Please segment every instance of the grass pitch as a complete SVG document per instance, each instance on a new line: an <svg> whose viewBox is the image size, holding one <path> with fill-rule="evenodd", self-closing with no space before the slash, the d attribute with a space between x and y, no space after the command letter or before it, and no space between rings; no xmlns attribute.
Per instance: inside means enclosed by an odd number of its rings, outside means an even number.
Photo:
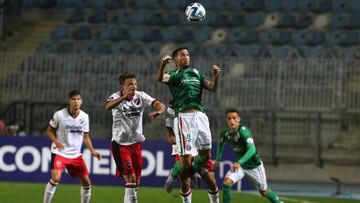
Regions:
<svg viewBox="0 0 360 203"><path fill-rule="evenodd" d="M44 190L46 183L41 184L39 183L26 183L4 182L0 182L0 203L29 203L42 202ZM176 188L172 193L168 194L164 192L163 188L158 188L140 187L138 193L138 203L180 203L181 199ZM92 189L92 196L91 203L122 203L124 194L124 186L104 186L94 185ZM76 203L80 202L80 185L64 184L60 184L57 188L55 195L52 202L55 203ZM287 196L283 199L288 203L360 203L359 200L331 198L315 197ZM233 192L233 202L256 203L269 203L269 201L261 196L243 193L239 193ZM202 203L209 202L206 190L193 190L192 201L194 203ZM220 202L222 202L221 198L223 193L220 193Z"/></svg>

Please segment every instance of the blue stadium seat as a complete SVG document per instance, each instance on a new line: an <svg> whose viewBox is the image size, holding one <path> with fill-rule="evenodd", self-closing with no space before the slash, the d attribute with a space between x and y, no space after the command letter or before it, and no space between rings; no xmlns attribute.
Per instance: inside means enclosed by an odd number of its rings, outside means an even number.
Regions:
<svg viewBox="0 0 360 203"><path fill-rule="evenodd" d="M148 43L143 46L143 51L145 55L145 56L149 56L150 57L155 55L159 55L160 51L160 49L161 45L157 43Z"/></svg>
<svg viewBox="0 0 360 203"><path fill-rule="evenodd" d="M217 12L215 19L217 19L213 21L210 25L211 26L217 27L220 26L224 26L226 27L231 25L232 17L232 13L226 12L219 12L218 14Z"/></svg>
<svg viewBox="0 0 360 203"><path fill-rule="evenodd" d="M265 11L270 12L275 12L280 10L281 1L279 0L268 0L264 2L265 6Z"/></svg>
<svg viewBox="0 0 360 203"><path fill-rule="evenodd" d="M95 53L104 54L110 54L112 53L111 46L109 43L101 43L99 44L98 44L96 48Z"/></svg>
<svg viewBox="0 0 360 203"><path fill-rule="evenodd" d="M307 13L316 11L316 1L312 0L300 0L302 1L297 1L297 10L298 12Z"/></svg>
<svg viewBox="0 0 360 203"><path fill-rule="evenodd" d="M343 36L342 33L341 33L337 31L335 31L327 33L326 40L326 44L329 45L334 46L332 45L337 45L343 40Z"/></svg>
<svg viewBox="0 0 360 203"><path fill-rule="evenodd" d="M80 53L86 54L90 54L95 52L96 44L95 42L91 41L86 41L80 48L80 50L79 48Z"/></svg>
<svg viewBox="0 0 360 203"><path fill-rule="evenodd" d="M296 21L296 19L295 15L291 14L282 14L280 18L276 26L276 27L281 28L292 28L294 25Z"/></svg>
<svg viewBox="0 0 360 203"><path fill-rule="evenodd" d="M264 15L261 13L254 13L252 14L246 15L245 20L245 22L246 26L252 28L257 27L262 24L264 19Z"/></svg>
<svg viewBox="0 0 360 203"><path fill-rule="evenodd" d="M241 38L241 33L245 31L244 30L237 28L239 29L229 29L227 33L226 40L227 43L230 44L236 44L240 42Z"/></svg>
<svg viewBox="0 0 360 203"><path fill-rule="evenodd" d="M229 26L234 27L241 27L245 25L245 14L241 13L237 13L239 12L235 13L232 13L231 18L231 19L228 23Z"/></svg>
<svg viewBox="0 0 360 203"><path fill-rule="evenodd" d="M281 47L272 47L270 51L271 51L271 54L272 58L287 58L288 56L289 51L287 47L279 46Z"/></svg>
<svg viewBox="0 0 360 203"><path fill-rule="evenodd" d="M214 2L213 5L214 7L213 8L214 10L223 11L228 11L232 9L232 7L230 6L232 6L229 0L215 0L217 1L212 1Z"/></svg>
<svg viewBox="0 0 360 203"><path fill-rule="evenodd" d="M261 49L259 49L257 54L256 57L263 58L270 58L272 57L271 48L266 46L262 46Z"/></svg>
<svg viewBox="0 0 360 203"><path fill-rule="evenodd" d="M226 45L220 44L216 44L218 45L211 45L206 48L206 55L210 57L216 58L217 57L222 57L226 56L227 50L228 49Z"/></svg>
<svg viewBox="0 0 360 203"><path fill-rule="evenodd" d="M182 7L181 3L182 1L167 0L163 0L163 6L164 8L173 9L183 9L186 7Z"/></svg>
<svg viewBox="0 0 360 203"><path fill-rule="evenodd" d="M202 43L205 42L211 38L211 33L212 33L210 29L206 27L202 27L202 28L196 30L196 33L194 35L194 42L198 43Z"/></svg>
<svg viewBox="0 0 360 203"><path fill-rule="evenodd" d="M108 3L106 4L106 8L112 10L118 9L120 8L124 8L126 2L125 1L113 0L108 0Z"/></svg>
<svg viewBox="0 0 360 203"><path fill-rule="evenodd" d="M93 23L103 23L107 22L107 12L104 10L95 10L95 12L89 16L88 21L88 22Z"/></svg>
<svg viewBox="0 0 360 203"><path fill-rule="evenodd" d="M113 34L111 38L112 41L123 41L129 39L129 32L127 28L122 27L118 27L118 29L117 27L114 33L113 31Z"/></svg>
<svg viewBox="0 0 360 203"><path fill-rule="evenodd" d="M332 0L319 0L318 2L317 0L314 11L318 13L320 13L331 12L332 8Z"/></svg>
<svg viewBox="0 0 360 203"><path fill-rule="evenodd" d="M58 26L52 33L50 37L52 39L58 40L61 39L69 37L69 33L70 33L68 26L64 25L60 26Z"/></svg>
<svg viewBox="0 0 360 203"><path fill-rule="evenodd" d="M282 12L293 12L297 11L297 0L283 0L281 3L281 4L280 8Z"/></svg>
<svg viewBox="0 0 360 203"><path fill-rule="evenodd" d="M131 18L130 16L132 12L129 10L120 10L117 15L113 17L112 22L115 24L122 25L127 24L129 23Z"/></svg>
<svg viewBox="0 0 360 203"><path fill-rule="evenodd" d="M80 9L74 9L74 10L70 15L68 19L66 21L70 23L74 23L83 22L85 18L84 10L82 8Z"/></svg>
<svg viewBox="0 0 360 203"><path fill-rule="evenodd" d="M64 42L60 42L58 46L55 50L55 52L60 53L70 53L73 47L74 47L74 43L71 41L66 41Z"/></svg>
<svg viewBox="0 0 360 203"><path fill-rule="evenodd" d="M143 41L147 42L151 42L158 41L162 38L161 33L161 29L159 27L155 27L153 28L149 28L145 30L145 34L143 38Z"/></svg>
<svg viewBox="0 0 360 203"><path fill-rule="evenodd" d="M165 17L165 13L167 13L162 10L158 10L156 11L148 12L148 16L145 21L146 24L149 25L159 25L164 24L162 23L166 20Z"/></svg>
<svg viewBox="0 0 360 203"><path fill-rule="evenodd" d="M129 5L127 6L138 9L141 8L146 8L147 4L147 1L145 0L131 0L133 1L129 1Z"/></svg>
<svg viewBox="0 0 360 203"><path fill-rule="evenodd" d="M181 43L187 42L191 42L193 40L194 36L194 30L190 28L185 28L187 29L181 29L181 30L177 37L176 42Z"/></svg>
<svg viewBox="0 0 360 203"><path fill-rule="evenodd" d="M326 36L324 32L318 31L320 32L309 32L305 44L309 46L316 46L325 44L326 38Z"/></svg>
<svg viewBox="0 0 360 203"><path fill-rule="evenodd" d="M239 42L240 44L249 45L254 44L258 42L258 33L254 31L244 31L246 32L241 32L240 34L240 38Z"/></svg>
<svg viewBox="0 0 360 203"><path fill-rule="evenodd" d="M184 18L183 13L180 13L176 11L175 12L169 11L171 12L165 12L164 15L164 22L163 20L162 25L169 26L178 24L180 20L178 19L181 18L179 17Z"/></svg>
<svg viewBox="0 0 360 203"><path fill-rule="evenodd" d="M261 32L259 34L259 43L265 45L273 43L274 39L275 41L276 35L275 37L275 32L271 30L267 31Z"/></svg>
<svg viewBox="0 0 360 203"><path fill-rule="evenodd" d="M340 0L336 1L334 1L333 4L333 9L332 11L336 13L352 12L351 11L351 5L349 0L345 1L345 0L340 1Z"/></svg>
<svg viewBox="0 0 360 203"><path fill-rule="evenodd" d="M360 28L360 15L358 14L353 14L355 15L351 15L349 20L347 24L345 26L346 29L356 29Z"/></svg>
<svg viewBox="0 0 360 203"><path fill-rule="evenodd" d="M143 27L136 26L138 27L132 27L129 32L129 38L134 41L139 41L143 40L143 39L145 35L145 30L147 30Z"/></svg>
<svg viewBox="0 0 360 203"><path fill-rule="evenodd" d="M321 58L322 56L322 51L320 47L307 47L303 48L304 57L307 58Z"/></svg>
<svg viewBox="0 0 360 203"><path fill-rule="evenodd" d="M356 32L347 32L339 43L339 45L344 46L357 46L359 43L359 34Z"/></svg>
<svg viewBox="0 0 360 203"><path fill-rule="evenodd" d="M300 32L293 32L292 36L293 42L292 40L292 44L296 45L300 45L305 44L305 43L307 40L308 39L307 32L303 31L298 31Z"/></svg>
<svg viewBox="0 0 360 203"><path fill-rule="evenodd" d="M113 28L108 26L106 27L101 30L100 31L99 36L98 34L97 40L102 41L111 40L111 39L113 35Z"/></svg>
<svg viewBox="0 0 360 203"><path fill-rule="evenodd" d="M313 24L313 19L311 15L298 15L296 18L296 23L295 21L294 28L297 29L301 29L308 28L309 26Z"/></svg>
<svg viewBox="0 0 360 203"><path fill-rule="evenodd" d="M334 14L336 15L332 15L330 22L329 28L330 27L332 29L337 29L346 27L346 25L348 25L350 20L350 16L346 14Z"/></svg>
<svg viewBox="0 0 360 203"><path fill-rule="evenodd" d="M360 59L360 55L359 53L355 48L351 47L349 48L341 48L338 52L338 57L344 59L352 59L350 60L356 59Z"/></svg>
<svg viewBox="0 0 360 203"><path fill-rule="evenodd" d="M292 33L289 31L283 31L279 32L276 32L275 37L274 35L274 40L272 42L273 45L283 45L290 44L292 41Z"/></svg>
<svg viewBox="0 0 360 203"><path fill-rule="evenodd" d="M120 42L122 43L117 43L113 44L111 48L112 48L112 53L117 54L131 54L133 50L132 49L134 45L132 44L134 43L124 42Z"/></svg>
<svg viewBox="0 0 360 203"><path fill-rule="evenodd" d="M177 33L181 32L180 31L180 28L173 26L171 27L169 27L162 30L162 41L165 42L171 42L175 41L175 40L177 37Z"/></svg>
<svg viewBox="0 0 360 203"><path fill-rule="evenodd" d="M88 6L91 8L96 9L100 9L105 8L106 4L106 0L87 0L88 2Z"/></svg>
<svg viewBox="0 0 360 203"><path fill-rule="evenodd" d="M90 26L80 26L78 29L73 32L73 38L77 40L87 40L91 39L92 35L91 28Z"/></svg>
<svg viewBox="0 0 360 203"><path fill-rule="evenodd" d="M254 12L263 11L265 8L265 0L241 0L243 1L239 1L241 7L244 7L244 10L250 12ZM234 7L235 11L239 11L235 9L237 8L235 7Z"/></svg>
<svg viewBox="0 0 360 203"><path fill-rule="evenodd" d="M358 14L360 11L360 5L359 1L355 0L354 0L350 2L350 9L353 14Z"/></svg>

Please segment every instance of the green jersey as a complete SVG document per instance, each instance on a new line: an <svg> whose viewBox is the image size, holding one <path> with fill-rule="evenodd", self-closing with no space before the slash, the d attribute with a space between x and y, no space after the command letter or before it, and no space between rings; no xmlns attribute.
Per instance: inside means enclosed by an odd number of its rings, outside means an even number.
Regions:
<svg viewBox="0 0 360 203"><path fill-rule="evenodd" d="M170 89L174 102L173 106L176 113L182 112L189 109L197 109L201 111L204 109L202 101L202 94L203 82L205 78L198 70L190 66L180 70L176 70L168 72L169 76L170 76L169 80L167 84Z"/></svg>
<svg viewBox="0 0 360 203"><path fill-rule="evenodd" d="M240 123L238 130L234 132L232 132L227 128L222 131L220 135L220 140L217 149L216 160L220 160L224 149L225 143L228 143L236 154L237 161L239 162L242 168L247 169L253 169L261 164L261 159L259 155L256 151L255 145L253 140L251 134L250 130L244 125Z"/></svg>

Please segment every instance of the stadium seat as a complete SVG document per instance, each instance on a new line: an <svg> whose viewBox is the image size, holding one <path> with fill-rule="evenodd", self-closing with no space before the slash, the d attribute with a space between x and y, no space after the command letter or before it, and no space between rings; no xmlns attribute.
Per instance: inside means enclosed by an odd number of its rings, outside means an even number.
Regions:
<svg viewBox="0 0 360 203"><path fill-rule="evenodd" d="M345 1L345 0L340 1L340 0L336 1L333 2L333 7L332 11L336 13L352 12L351 11L351 5L349 0Z"/></svg>
<svg viewBox="0 0 360 203"><path fill-rule="evenodd" d="M282 47L272 47L270 51L271 53L271 57L274 58L287 58L288 56L289 51L287 47L280 46Z"/></svg>
<svg viewBox="0 0 360 203"><path fill-rule="evenodd" d="M231 17L232 19L232 13L226 12L218 12L216 15L215 20L212 21L211 24L208 25L216 27L222 26L226 27L230 25L232 20Z"/></svg>
<svg viewBox="0 0 360 203"><path fill-rule="evenodd" d="M303 49L304 57L307 58L321 58L322 56L322 51L320 47L304 47Z"/></svg>
<svg viewBox="0 0 360 203"><path fill-rule="evenodd" d="M354 59L358 59L356 60L360 59L360 55L358 51L354 48L350 47L352 48L343 48L339 49L338 53L338 57L342 59L349 59L353 60Z"/></svg>
<svg viewBox="0 0 360 203"><path fill-rule="evenodd" d="M226 56L227 50L227 46L222 44L217 44L219 45L211 45L206 48L206 56L212 57L214 58L218 57L222 57Z"/></svg>
<svg viewBox="0 0 360 203"><path fill-rule="evenodd" d="M138 26L136 27L132 27L129 32L129 38L134 41L139 41L143 40L143 39L145 35L145 30L147 30L143 27Z"/></svg>
<svg viewBox="0 0 360 203"><path fill-rule="evenodd" d="M253 14L246 15L245 18L245 25L250 28L253 28L258 26L262 24L264 19L264 15L260 13L251 13Z"/></svg>
<svg viewBox="0 0 360 203"><path fill-rule="evenodd" d="M159 25L164 24L162 23L166 21L165 17L165 13L167 13L162 10L155 10L157 11L148 12L148 13L145 19L145 24L150 25Z"/></svg>
<svg viewBox="0 0 360 203"><path fill-rule="evenodd" d="M102 41L111 40L111 39L113 35L113 28L108 26L106 27L101 30L100 30L99 34L97 38L97 40Z"/></svg>
<svg viewBox="0 0 360 203"><path fill-rule="evenodd" d="M154 27L152 28L147 28L145 31L144 38L143 36L143 41L147 42L151 42L158 41L162 38L161 33L161 29L158 27Z"/></svg>
<svg viewBox="0 0 360 203"><path fill-rule="evenodd" d="M268 12L275 12L280 10L280 5L281 1L279 0L267 0L267 2L266 0L264 4L265 6L265 11Z"/></svg>
<svg viewBox="0 0 360 203"><path fill-rule="evenodd" d="M273 45L283 45L290 44L292 41L292 33L289 31L279 31L281 32L276 32L275 37L274 35L274 40L272 42Z"/></svg>
<svg viewBox="0 0 360 203"><path fill-rule="evenodd" d="M177 25L179 22L179 17L181 16L183 19L182 12L181 14L178 12L165 12L164 15L164 21L160 23L161 25L168 26Z"/></svg>
<svg viewBox="0 0 360 203"><path fill-rule="evenodd" d="M146 8L147 4L146 0L132 0L131 2L130 0L128 6L132 8L138 9L141 8Z"/></svg>
<svg viewBox="0 0 360 203"><path fill-rule="evenodd" d="M339 45L344 46L357 46L359 43L359 34L356 32L347 32L339 43Z"/></svg>
<svg viewBox="0 0 360 203"><path fill-rule="evenodd" d="M283 0L281 3L280 8L282 12L293 12L297 11L297 0Z"/></svg>
<svg viewBox="0 0 360 203"><path fill-rule="evenodd" d="M100 43L102 44L98 44L96 48L95 53L104 54L111 54L112 52L111 47L109 43Z"/></svg>
<svg viewBox="0 0 360 203"><path fill-rule="evenodd" d="M112 53L117 54L130 54L132 53L132 49L133 47L130 43L126 42L120 42L122 43L118 43L112 44L111 49L112 47Z"/></svg>
<svg viewBox="0 0 360 203"><path fill-rule="evenodd" d="M233 27L241 27L245 25L245 14L241 13L237 13L239 12L235 13L232 13L231 18L232 19L228 22L228 26Z"/></svg>
<svg viewBox="0 0 360 203"><path fill-rule="evenodd" d="M130 18L131 13L132 13L130 9L128 10L122 10L124 9L120 10L119 11L117 15L113 17L112 21L114 24L121 25L129 24L131 17Z"/></svg>
<svg viewBox="0 0 360 203"><path fill-rule="evenodd" d="M83 22L85 18L85 15L83 9L74 9L74 10L70 15L68 19L66 21L69 23L74 23Z"/></svg>
<svg viewBox="0 0 360 203"><path fill-rule="evenodd" d="M274 31L270 30L268 31L260 32L259 35L259 43L264 45L271 44L275 39L275 35Z"/></svg>
<svg viewBox="0 0 360 203"><path fill-rule="evenodd" d="M232 6L229 0L215 0L217 1L212 1L214 2L213 5L214 10L221 11L228 11L232 9L232 7L230 6Z"/></svg>
<svg viewBox="0 0 360 203"><path fill-rule="evenodd" d="M303 31L298 31L300 32L293 32L292 36L293 42L292 40L292 44L296 45L300 45L305 44L305 43L307 40L308 39L307 32Z"/></svg>
<svg viewBox="0 0 360 203"><path fill-rule="evenodd" d="M354 0L350 2L350 9L353 14L358 14L360 11L360 5L358 1L356 0Z"/></svg>
<svg viewBox="0 0 360 203"><path fill-rule="evenodd" d="M192 29L186 28L188 29L181 29L180 34L179 32L178 36L176 40L175 38L176 42L180 43L189 42L193 40L194 36L194 30Z"/></svg>
<svg viewBox="0 0 360 203"><path fill-rule="evenodd" d="M296 19L295 15L291 14L281 14L277 24L276 27L281 28L292 28L294 25L296 21Z"/></svg>
<svg viewBox="0 0 360 203"><path fill-rule="evenodd" d="M300 0L302 1L297 1L297 11L302 13L306 13L313 12L316 10L316 1L312 0Z"/></svg>
<svg viewBox="0 0 360 203"><path fill-rule="evenodd" d="M149 12L145 10L138 10L135 12L130 12L126 14L124 20L128 19L128 23L127 21L126 24L133 25L142 25L146 23L147 23L149 18L152 18L152 16L150 16ZM129 16L126 16L127 15ZM129 18L126 18L127 17Z"/></svg>
<svg viewBox="0 0 360 203"><path fill-rule="evenodd" d="M342 33L341 33L338 31L335 31L327 33L326 40L326 44L329 45L334 46L332 45L337 45L342 41L344 37L343 37Z"/></svg>
<svg viewBox="0 0 360 203"><path fill-rule="evenodd" d="M175 40L177 37L177 33L181 32L180 31L180 28L173 26L171 27L169 27L162 30L162 41L165 42L171 42L175 41Z"/></svg>
<svg viewBox="0 0 360 203"><path fill-rule="evenodd" d="M248 45L254 44L258 42L258 33L254 31L247 31L245 32L241 32L240 35L240 39L239 43L241 44Z"/></svg>
<svg viewBox="0 0 360 203"><path fill-rule="evenodd" d="M58 26L52 33L50 37L52 39L58 40L61 39L69 37L69 33L70 33L68 26L64 25L60 26Z"/></svg>
<svg viewBox="0 0 360 203"><path fill-rule="evenodd" d="M263 58L270 58L272 57L271 48L266 46L262 46L261 49L260 48L256 56L256 57Z"/></svg>
<svg viewBox="0 0 360 203"><path fill-rule="evenodd" d="M295 29L303 29L307 28L311 25L313 24L313 19L311 15L298 15L296 18L296 20L294 26Z"/></svg>
<svg viewBox="0 0 360 203"><path fill-rule="evenodd" d="M107 12L104 10L95 10L95 12L89 16L88 21L88 22L93 23L103 23L107 22Z"/></svg>
<svg viewBox="0 0 360 203"><path fill-rule="evenodd" d="M314 10L315 12L320 13L330 12L332 9L332 0L320 0L316 2Z"/></svg>
<svg viewBox="0 0 360 203"><path fill-rule="evenodd" d="M80 53L85 54L90 54L95 52L96 44L95 42L91 41L86 41L80 48Z"/></svg>
<svg viewBox="0 0 360 203"><path fill-rule="evenodd" d="M148 43L143 46L143 49L145 56L152 57L158 55L159 55L160 51L160 49L161 45L157 43Z"/></svg>
<svg viewBox="0 0 360 203"><path fill-rule="evenodd" d="M211 31L210 29L206 27L203 27L197 30L195 35L194 36L194 42L198 43L202 43L205 42L211 38Z"/></svg>
<svg viewBox="0 0 360 203"><path fill-rule="evenodd" d="M242 6L242 3L240 2L243 2L244 10L250 12L254 12L263 11L265 8L265 0L243 0L238 2L240 3L240 6ZM235 11L237 11L236 9Z"/></svg>
<svg viewBox="0 0 360 203"><path fill-rule="evenodd" d="M88 7L94 9L101 9L105 8L106 4L106 0L87 0L88 2Z"/></svg>
<svg viewBox="0 0 360 203"><path fill-rule="evenodd" d="M74 43L70 41L66 41L64 42L60 42L60 43L56 49L55 48L55 52L60 53L70 53L73 47L74 47Z"/></svg>
<svg viewBox="0 0 360 203"><path fill-rule="evenodd" d="M111 38L112 41L123 41L129 39L129 33L128 28L121 27L117 27L119 28L116 28L115 32L113 32L113 34Z"/></svg>
<svg viewBox="0 0 360 203"><path fill-rule="evenodd" d="M358 14L353 14L355 15L351 15L349 20L347 24L345 25L345 29L356 29L360 28L360 15Z"/></svg>
<svg viewBox="0 0 360 203"><path fill-rule="evenodd" d="M332 15L331 18L329 26L332 29L340 29L346 27L346 25L348 25L350 20L350 16L346 14L334 14L336 15Z"/></svg>
<svg viewBox="0 0 360 203"><path fill-rule="evenodd" d="M80 26L78 29L73 32L73 38L77 40L87 40L91 39L92 34L91 31L91 27L89 26Z"/></svg>
<svg viewBox="0 0 360 203"><path fill-rule="evenodd" d="M309 46L315 46L322 45L324 44L326 40L326 36L324 32L318 31L320 32L309 32L308 35L307 40L306 38L305 44Z"/></svg>
<svg viewBox="0 0 360 203"><path fill-rule="evenodd" d="M108 0L108 3L106 4L106 8L112 10L123 8L124 8L125 4L125 1L113 0Z"/></svg>

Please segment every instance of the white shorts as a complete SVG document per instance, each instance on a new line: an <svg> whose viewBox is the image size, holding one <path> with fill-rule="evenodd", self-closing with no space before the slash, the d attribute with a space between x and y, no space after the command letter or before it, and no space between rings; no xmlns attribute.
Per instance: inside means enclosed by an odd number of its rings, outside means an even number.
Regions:
<svg viewBox="0 0 360 203"><path fill-rule="evenodd" d="M246 169L240 168L237 170L232 172L230 169L225 176L225 177L230 179L235 183L237 182L244 177L244 175L255 185L257 189L261 191L265 191L267 188L267 183L265 171L263 164L264 163L260 163L262 164L253 169Z"/></svg>
<svg viewBox="0 0 360 203"><path fill-rule="evenodd" d="M212 141L208 118L205 113L198 111L200 112L183 113L179 113L177 117L174 120L174 132L176 139L176 143L178 146L179 151L179 155L183 155L192 154L192 150L194 149L200 150L211 149L211 145Z"/></svg>

